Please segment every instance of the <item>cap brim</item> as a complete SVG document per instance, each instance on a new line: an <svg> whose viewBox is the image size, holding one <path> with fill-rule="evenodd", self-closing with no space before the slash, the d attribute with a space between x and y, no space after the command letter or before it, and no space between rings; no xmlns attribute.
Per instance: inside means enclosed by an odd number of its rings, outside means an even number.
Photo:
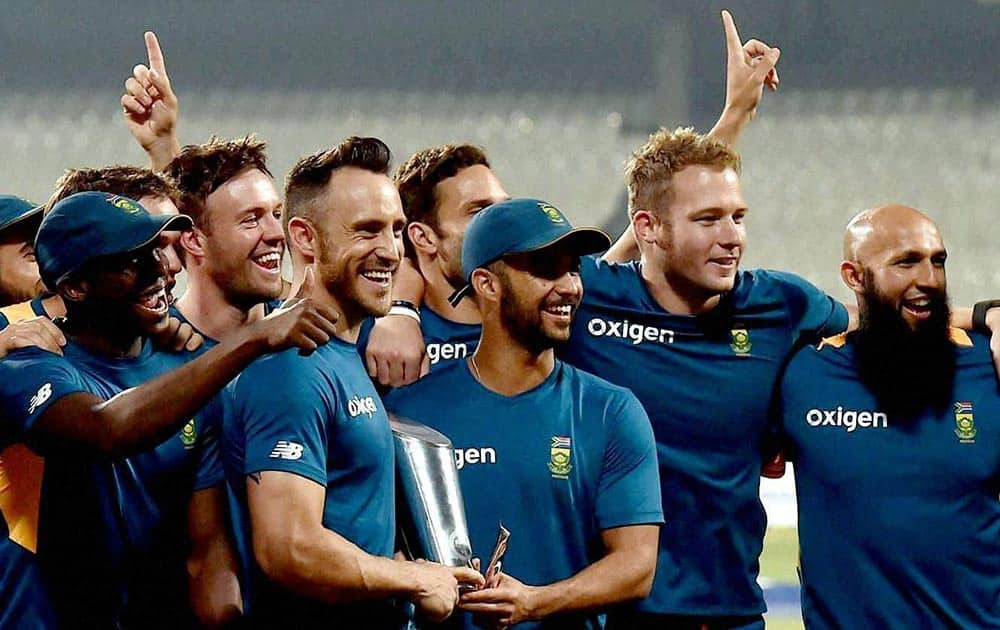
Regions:
<svg viewBox="0 0 1000 630"><path fill-rule="evenodd" d="M150 215L154 220L158 221L162 220L161 224L154 233L142 242L119 253L131 252L149 245L158 238L161 233L165 231L186 231L193 228L193 221L189 216L181 214L175 215Z"/></svg>
<svg viewBox="0 0 1000 630"><path fill-rule="evenodd" d="M574 256L583 256L606 251L612 244L612 239L608 234L598 228L584 227L579 227L562 234L558 237L542 244L529 248L508 252L504 255L536 252L560 245L565 245ZM463 298L472 294L472 284L467 284L452 293L449 298L449 302L453 308L457 306Z"/></svg>
<svg viewBox="0 0 1000 630"><path fill-rule="evenodd" d="M36 219L40 225L44 206L40 205L31 209L19 216L1 225L0 226L0 231L25 223L33 219Z"/></svg>

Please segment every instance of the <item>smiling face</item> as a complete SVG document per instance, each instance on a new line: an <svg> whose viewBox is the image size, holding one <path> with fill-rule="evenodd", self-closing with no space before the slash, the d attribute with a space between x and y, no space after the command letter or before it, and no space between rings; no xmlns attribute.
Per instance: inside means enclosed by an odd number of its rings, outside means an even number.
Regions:
<svg viewBox="0 0 1000 630"><path fill-rule="evenodd" d="M40 277L33 244L34 237L38 227L38 220L27 219L0 232L0 307L29 300L44 292L44 287Z"/></svg>
<svg viewBox="0 0 1000 630"><path fill-rule="evenodd" d="M281 271L281 259L284 249L284 236L281 223L281 201L269 176L257 169L251 168L243 171L220 186L207 197L201 237L206 272L219 287L231 303L251 305L279 297L282 288Z"/></svg>
<svg viewBox="0 0 1000 630"><path fill-rule="evenodd" d="M570 251L565 245L556 245L537 252L505 256L502 262L495 265L501 289L499 315L503 325L517 341L533 352L540 352L569 340L573 320L583 295L583 289L579 274L580 256Z"/></svg>
<svg viewBox="0 0 1000 630"><path fill-rule="evenodd" d="M393 274L398 267L402 251L402 232L405 221L398 193L389 176L354 167L342 167L333 172L319 205L322 209L316 214L319 225L315 225L318 235L316 263L316 278L335 300L349 325L360 322L364 317L385 315L390 307Z"/></svg>
<svg viewBox="0 0 1000 630"><path fill-rule="evenodd" d="M179 248L180 232L172 231L165 231L160 234L159 244L166 274L165 278L168 303L173 303L175 298L173 291L176 284L176 277L183 269L180 257ZM153 216L174 216L179 214L177 206L168 197L156 196L143 196L137 201Z"/></svg>
<svg viewBox="0 0 1000 630"><path fill-rule="evenodd" d="M738 175L734 168L694 165L683 168L674 174L661 208L653 213L658 219L653 229L655 242L662 251L662 272L679 293L688 294L699 300L731 290L734 284L739 263L745 247L746 233L744 220L747 210Z"/></svg>

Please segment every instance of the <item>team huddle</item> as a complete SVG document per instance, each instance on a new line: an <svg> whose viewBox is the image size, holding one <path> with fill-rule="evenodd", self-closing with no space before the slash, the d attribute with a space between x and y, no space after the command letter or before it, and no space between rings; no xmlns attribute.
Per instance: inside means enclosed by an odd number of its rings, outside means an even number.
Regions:
<svg viewBox="0 0 1000 630"><path fill-rule="evenodd" d="M353 137L297 160L279 196L267 165L266 145L253 136L181 146L177 136L178 105L155 34L145 34L149 63L135 67L120 101L126 123L151 165L70 169L41 207L8 194L0 202L0 628L181 628L185 627L763 629L765 602L757 579L766 521L759 494L761 476L778 476L793 461L798 504L803 617L807 628L1000 628L1000 333L1000 300L953 309L947 301L944 240L932 219L915 209L893 204L860 211L846 227L841 277L857 301L847 306L792 272L740 269L748 218L735 145L767 88L777 90L779 49L741 37L726 11L727 99L720 120L707 135L684 128L654 132L625 166L630 226L616 242L597 228L576 227L550 202L508 194L480 146L448 144L420 150L392 171L390 147L375 137ZM405 557L398 549L392 415L430 426L452 440L474 555L489 554L501 521L512 535L499 573ZM183 270L187 288L175 301L172 289Z"/></svg>

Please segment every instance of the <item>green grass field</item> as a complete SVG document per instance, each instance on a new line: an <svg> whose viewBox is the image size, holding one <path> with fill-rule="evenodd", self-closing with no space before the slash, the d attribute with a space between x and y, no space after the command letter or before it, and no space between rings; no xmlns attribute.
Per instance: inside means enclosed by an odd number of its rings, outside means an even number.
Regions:
<svg viewBox="0 0 1000 630"><path fill-rule="evenodd" d="M761 577L781 583L792 584L799 583L796 571L798 559L798 546L796 529L789 527L774 527L768 529L765 538L763 550L760 560L761 569L760 573ZM802 630L803 626L801 619L797 617L775 617L768 615L766 619L767 630Z"/></svg>

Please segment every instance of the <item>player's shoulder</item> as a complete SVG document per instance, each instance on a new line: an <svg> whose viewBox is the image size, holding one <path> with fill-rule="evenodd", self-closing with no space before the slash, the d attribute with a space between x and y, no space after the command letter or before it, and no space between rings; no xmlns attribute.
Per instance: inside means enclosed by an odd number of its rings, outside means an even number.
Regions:
<svg viewBox="0 0 1000 630"><path fill-rule="evenodd" d="M66 369L75 370L72 363L66 357L35 346L14 349L0 360L0 365L9 370L32 369L39 366L46 366L61 367Z"/></svg>
<svg viewBox="0 0 1000 630"><path fill-rule="evenodd" d="M9 305L0 308L0 331L13 323L32 318L38 315L35 305L37 298L36 299Z"/></svg>
<svg viewBox="0 0 1000 630"><path fill-rule="evenodd" d="M466 389L460 382L469 377L467 373L468 369L466 360L457 360L448 362L443 362L437 366L428 374L408 385L390 390L383 396L386 405L390 410L411 403L418 403L429 398L442 398L451 396Z"/></svg>
<svg viewBox="0 0 1000 630"><path fill-rule="evenodd" d="M581 257L580 275L585 289L585 297L604 296L608 297L626 295L642 288L639 261L630 261L621 263L608 261L595 255Z"/></svg>
<svg viewBox="0 0 1000 630"><path fill-rule="evenodd" d="M579 390L580 394L590 402L605 401L616 401L621 403L630 404L634 400L638 405L638 400L630 389L612 383L592 373L560 360L557 360L557 366L561 371L559 377L562 382L569 386Z"/></svg>
<svg viewBox="0 0 1000 630"><path fill-rule="evenodd" d="M995 380L993 355L990 347L991 337L987 334L975 331L967 331L956 328L950 328L950 337L957 349L957 362L959 367L968 370L984 370L991 375L991 380Z"/></svg>
<svg viewBox="0 0 1000 630"><path fill-rule="evenodd" d="M757 268L758 269L739 270L734 291L745 300L752 301L764 300L776 296L787 297L791 295L821 292L813 283L798 275L790 272L778 270Z"/></svg>

